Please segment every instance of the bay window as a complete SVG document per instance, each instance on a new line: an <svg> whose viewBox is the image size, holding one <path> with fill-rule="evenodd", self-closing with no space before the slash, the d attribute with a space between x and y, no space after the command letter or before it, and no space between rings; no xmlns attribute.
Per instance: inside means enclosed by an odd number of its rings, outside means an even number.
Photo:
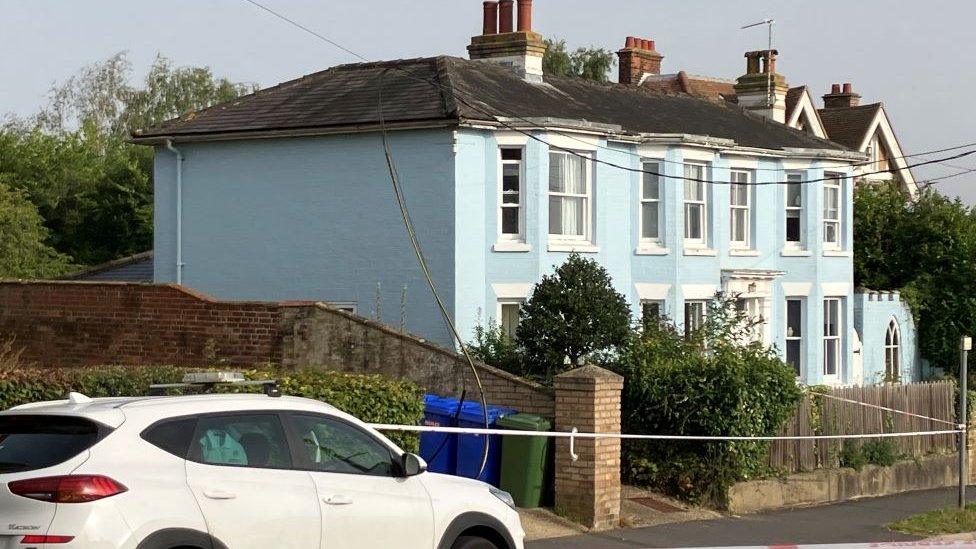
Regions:
<svg viewBox="0 0 976 549"><path fill-rule="evenodd" d="M823 234L824 246L827 249L840 249L841 245L841 217L842 175L836 174L827 174L824 184Z"/></svg>
<svg viewBox="0 0 976 549"><path fill-rule="evenodd" d="M589 169L589 161L578 155L561 152L551 152L549 168L549 235L559 240L574 240L585 241L591 238L592 232L591 222L592 192Z"/></svg>
<svg viewBox="0 0 976 549"><path fill-rule="evenodd" d="M684 164L684 239L686 245L694 247L703 247L707 245L708 227L707 202L707 195L708 189L705 182L707 174L706 166L695 164Z"/></svg>
<svg viewBox="0 0 976 549"><path fill-rule="evenodd" d="M731 171L732 184L730 188L730 219L731 223L730 232L731 247L743 249L750 247L751 209L751 190L750 185L751 173L746 171Z"/></svg>

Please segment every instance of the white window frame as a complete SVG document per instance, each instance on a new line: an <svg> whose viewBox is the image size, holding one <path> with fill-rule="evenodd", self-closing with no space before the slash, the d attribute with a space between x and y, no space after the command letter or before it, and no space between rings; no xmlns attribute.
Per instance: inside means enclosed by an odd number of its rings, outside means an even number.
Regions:
<svg viewBox="0 0 976 549"><path fill-rule="evenodd" d="M592 154L578 151L572 153L555 150L550 150L550 168L552 155L583 156L586 192L582 194L552 192L549 188L549 182L546 180L547 198L547 204L551 205L552 196L584 198L583 225L583 235L568 235L548 232L549 242L576 243L593 243L593 210L594 188L592 161ZM547 231L549 231L549 220L546 219Z"/></svg>
<svg viewBox="0 0 976 549"><path fill-rule="evenodd" d="M730 247L734 249L751 249L752 243L751 225L752 223L752 172L748 170L731 170L731 179L733 183L730 187ZM745 216L745 232L742 239L736 240L735 230L737 213ZM735 189L740 186L745 187L746 205L734 204Z"/></svg>
<svg viewBox="0 0 976 549"><path fill-rule="evenodd" d="M496 321L500 329L507 335L514 339L515 333L509 334L505 328L503 312L505 306L517 306L520 311L526 302L526 298L501 298L497 300L496 315ZM517 328L518 324L517 322L515 327Z"/></svg>
<svg viewBox="0 0 976 549"><path fill-rule="evenodd" d="M804 299L795 297L787 297L785 301L786 305L784 319L785 340L784 359L789 365L789 346L790 342L797 342L797 363L795 366L796 373L798 378L803 377L804 363L804 331L803 327L804 323ZM799 315L800 319L799 334L790 332L789 317L789 309L791 301L797 303L800 311Z"/></svg>
<svg viewBox="0 0 976 549"><path fill-rule="evenodd" d="M682 199L684 224L683 233L685 248L707 248L710 233L708 207L710 186L707 182L683 180ZM701 237L689 237L690 225L690 209L691 205L700 205L699 217L701 232ZM709 168L708 164L685 162L684 167L684 174L686 178L691 176L689 168L701 168L701 175L693 176L697 179L708 180ZM701 186L702 200L688 200L688 183Z"/></svg>
<svg viewBox="0 0 976 549"><path fill-rule="evenodd" d="M498 241L525 243L525 169L524 165L525 159L525 148L517 146L500 146L498 150L498 193L497 197L498 203L497 221L498 229ZM518 204L506 204L504 200L506 193L504 189L504 170L506 165L519 165L519 181ZM503 227L503 213L505 209L514 209L518 208L518 219L519 229L518 233L505 233ZM503 155L503 150L517 150L520 154L520 160L504 160Z"/></svg>
<svg viewBox="0 0 976 549"><path fill-rule="evenodd" d="M745 312L750 323L756 322L749 329L749 336L746 342L764 342L765 325L767 321L764 315L766 300L764 297L749 296L747 297L741 297L737 300L736 305L740 310Z"/></svg>
<svg viewBox="0 0 976 549"><path fill-rule="evenodd" d="M886 331L884 348L885 352L885 377L887 381L896 381L901 379L901 336L899 323L894 318L889 321Z"/></svg>
<svg viewBox="0 0 976 549"><path fill-rule="evenodd" d="M800 172L788 172L784 189L784 247L791 249L803 249L806 243L804 225L804 213L806 198L804 191L804 174ZM791 212L795 212L798 217L799 237L799 241L790 241L788 227ZM800 206L794 206L789 203L789 191L790 185L798 185L800 200Z"/></svg>
<svg viewBox="0 0 976 549"><path fill-rule="evenodd" d="M666 316L665 309L665 300L655 299L645 299L640 301L641 309L641 321L645 318L646 313L645 311L645 307L653 305L656 305L658 309L658 317L662 318Z"/></svg>
<svg viewBox="0 0 976 549"><path fill-rule="evenodd" d="M839 377L843 366L842 362L843 356L842 350L843 322L843 299L835 297L828 297L823 299L823 331L822 335L823 347L822 371L825 380L836 381ZM830 353L834 354L836 371L832 373L827 372L828 358ZM827 329L830 325L831 315L835 316L833 325L837 327L837 334L828 334ZM836 311L830 311L833 306Z"/></svg>
<svg viewBox="0 0 976 549"><path fill-rule="evenodd" d="M824 249L831 250L839 250L842 248L843 236L843 218L844 212L843 207L844 175L836 173L825 174L823 201L824 199L823 218L823 243ZM828 213L829 197L832 192L836 193L836 204L835 217L828 217ZM834 229L835 241L830 241L827 240L828 228L832 226Z"/></svg>
<svg viewBox="0 0 976 549"><path fill-rule="evenodd" d="M708 307L708 300L685 300L684 304L683 313L684 333L687 338L703 326L707 315ZM689 311L689 307L700 307L700 311L695 322L689 322L689 313L695 314L695 311Z"/></svg>
<svg viewBox="0 0 976 549"><path fill-rule="evenodd" d="M663 211L662 206L663 202L662 193L663 188L661 176L654 175L647 173L643 173L640 182L638 193L639 193L638 230L639 242L643 245L660 246L663 241L663 222L662 217ZM653 204L657 209L657 236L653 237L648 237L644 235L644 206L647 204ZM656 198L646 198L644 195L644 188L645 180L649 177L657 178L658 190ZM662 173L662 162L659 160L643 160L642 167L644 172L652 171L650 172Z"/></svg>

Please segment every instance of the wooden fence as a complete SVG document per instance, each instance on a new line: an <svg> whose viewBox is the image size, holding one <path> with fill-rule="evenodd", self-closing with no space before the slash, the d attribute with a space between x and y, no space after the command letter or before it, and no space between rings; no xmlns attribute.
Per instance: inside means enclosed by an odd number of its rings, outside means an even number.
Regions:
<svg viewBox="0 0 976 549"><path fill-rule="evenodd" d="M955 383L947 381L940 382L831 389L825 397L810 392L804 397L795 414L781 432L781 436L838 435L947 430L952 430L952 426L937 422L828 398L830 396L876 405L951 422L955 422ZM860 444L860 441L823 440L773 441L770 450L770 464L773 468L787 472L795 472L838 467L844 444ZM898 454L908 457L919 457L930 454L956 451L955 437L951 434L884 439L892 441Z"/></svg>

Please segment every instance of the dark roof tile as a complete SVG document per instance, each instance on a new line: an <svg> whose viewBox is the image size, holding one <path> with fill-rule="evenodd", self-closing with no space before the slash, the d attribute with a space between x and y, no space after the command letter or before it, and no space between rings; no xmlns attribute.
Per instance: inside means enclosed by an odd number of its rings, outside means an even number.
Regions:
<svg viewBox="0 0 976 549"><path fill-rule="evenodd" d="M881 103L849 107L838 107L827 109L820 109L819 114L827 134L831 140L854 150L859 150L878 112L882 107Z"/></svg>

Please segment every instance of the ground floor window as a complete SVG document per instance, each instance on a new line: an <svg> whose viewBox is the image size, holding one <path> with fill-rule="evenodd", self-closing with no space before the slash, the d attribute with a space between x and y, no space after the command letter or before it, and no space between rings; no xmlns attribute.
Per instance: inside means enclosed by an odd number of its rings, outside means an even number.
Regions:
<svg viewBox="0 0 976 549"><path fill-rule="evenodd" d="M841 300L836 298L828 298L824 301L823 360L823 373L825 377L836 377L839 371L841 359Z"/></svg>
<svg viewBox="0 0 976 549"><path fill-rule="evenodd" d="M507 336L514 339L519 321L520 312L525 300L517 299L499 301L498 321L501 331Z"/></svg>
<svg viewBox="0 0 976 549"><path fill-rule="evenodd" d="M787 313L786 318L786 361L793 369L797 377L802 376L802 339L803 335L802 324L803 301L799 299L787 299L786 304Z"/></svg>
<svg viewBox="0 0 976 549"><path fill-rule="evenodd" d="M643 300L641 304L642 322L646 325L653 322L658 322L662 317L664 313L664 302L659 300Z"/></svg>
<svg viewBox="0 0 976 549"><path fill-rule="evenodd" d="M691 301L685 301L684 308L684 328L686 337L690 336L704 325L707 305L707 301L703 300L695 300Z"/></svg>
<svg viewBox="0 0 976 549"><path fill-rule="evenodd" d="M897 321L892 319L887 328L885 340L885 381L892 382L898 381L900 377L900 344L901 340L900 335L900 330Z"/></svg>
<svg viewBox="0 0 976 549"><path fill-rule="evenodd" d="M765 321L763 316L764 298L739 298L736 304L739 310L745 312L748 324L747 328L749 341L762 341L763 337L763 325Z"/></svg>

